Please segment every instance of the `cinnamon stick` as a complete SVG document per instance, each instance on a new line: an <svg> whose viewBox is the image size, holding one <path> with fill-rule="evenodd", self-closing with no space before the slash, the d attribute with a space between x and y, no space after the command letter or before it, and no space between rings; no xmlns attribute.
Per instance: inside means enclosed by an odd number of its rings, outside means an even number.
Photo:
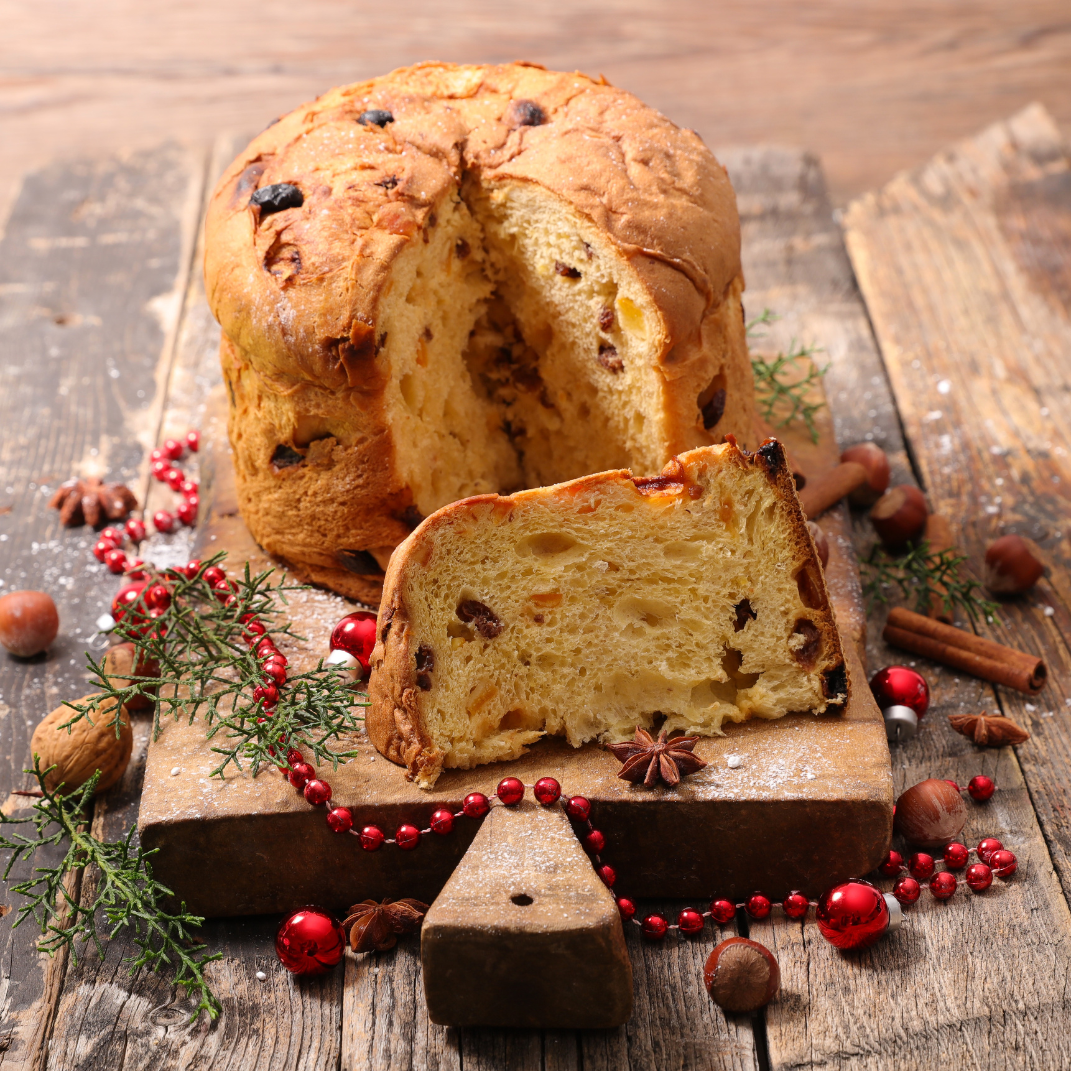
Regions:
<svg viewBox="0 0 1080 1080"><path fill-rule="evenodd" d="M856 462L845 462L836 466L821 476L807 483L799 493L805 515L808 520L816 517L870 479L864 466Z"/></svg>
<svg viewBox="0 0 1080 1080"><path fill-rule="evenodd" d="M951 523L943 514L931 513L927 517L923 538L927 544L931 557L956 547L955 537ZM952 608L945 609L946 590L939 582L933 581L930 586L932 594L928 607L928 614L930 618L940 621L952 623Z"/></svg>
<svg viewBox="0 0 1080 1080"><path fill-rule="evenodd" d="M1029 693L1037 693L1045 684L1047 676L1045 663L1039 658L997 643L897 606L890 610L883 634L886 641L916 654L987 680Z"/></svg>

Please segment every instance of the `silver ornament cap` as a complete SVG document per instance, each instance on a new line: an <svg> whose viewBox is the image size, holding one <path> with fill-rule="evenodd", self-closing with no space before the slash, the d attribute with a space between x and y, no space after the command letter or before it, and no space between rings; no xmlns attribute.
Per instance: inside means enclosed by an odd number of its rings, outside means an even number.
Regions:
<svg viewBox="0 0 1080 1080"><path fill-rule="evenodd" d="M891 893L883 893L883 897L889 914L889 923L885 934L890 934L895 932L900 928L902 919L902 906L896 897Z"/></svg>
<svg viewBox="0 0 1080 1080"><path fill-rule="evenodd" d="M885 723L887 738L892 741L903 742L908 740L916 735L918 730L918 714L911 708L904 705L894 705L885 709L883 713Z"/></svg>

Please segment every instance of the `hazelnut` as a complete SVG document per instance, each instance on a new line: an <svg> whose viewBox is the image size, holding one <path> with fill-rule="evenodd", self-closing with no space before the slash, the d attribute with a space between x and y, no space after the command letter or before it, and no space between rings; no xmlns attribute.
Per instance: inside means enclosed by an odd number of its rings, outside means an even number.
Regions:
<svg viewBox="0 0 1080 1080"><path fill-rule="evenodd" d="M136 664L134 642L122 642L109 648L102 659L103 670L109 678L109 687L120 689L125 688L131 684L133 676L142 677L157 677L160 673L159 663L142 654ZM127 700L126 707L130 710L139 710L147 708L152 704L151 700L141 693Z"/></svg>
<svg viewBox="0 0 1080 1080"><path fill-rule="evenodd" d="M870 511L870 520L885 546L892 550L902 549L907 542L917 540L923 532L929 510L923 493L913 485L902 484L892 488L876 502Z"/></svg>
<svg viewBox="0 0 1080 1080"><path fill-rule="evenodd" d="M890 465L886 454L881 448L869 441L850 447L841 454L841 462L853 462L863 465L868 475L867 481L848 495L852 506L867 507L873 505L888 488L890 479Z"/></svg>
<svg viewBox="0 0 1080 1080"><path fill-rule="evenodd" d="M807 528L810 535L815 544L823 570L826 568L829 560L829 545L827 537L823 529L814 521L807 521Z"/></svg>
<svg viewBox="0 0 1080 1080"><path fill-rule="evenodd" d="M40 591L20 590L0 597L0 643L13 654L20 657L31 657L45 650L55 640L59 627L59 619L55 603L49 595Z"/></svg>
<svg viewBox="0 0 1080 1080"><path fill-rule="evenodd" d="M779 983L779 969L775 957L765 946L744 937L733 937L724 941L712 951L704 966L704 978L706 989L716 1004L729 1012L749 1012L763 1007L775 996Z"/></svg>
<svg viewBox="0 0 1080 1080"><path fill-rule="evenodd" d="M1045 572L1045 565L1041 553L1034 543L1026 537L1010 534L998 538L987 549L985 555L986 572L985 585L992 592L1002 594L1018 593L1031 588Z"/></svg>
<svg viewBox="0 0 1080 1080"><path fill-rule="evenodd" d="M102 773L96 790L104 790L116 783L123 775L132 753L133 741L129 715L126 708L120 705L120 737L116 735L113 725L116 707L115 699L107 699L89 714L92 723L82 716L69 730L62 727L76 715L75 710L63 704L46 716L35 729L31 741L31 753L38 756L42 770L55 766L45 777L46 790L54 791L62 784L65 793L72 793L98 770ZM91 697L84 697L76 703L87 702Z"/></svg>
<svg viewBox="0 0 1080 1080"><path fill-rule="evenodd" d="M927 779L903 792L896 803L894 826L911 844L935 847L950 842L962 832L967 819L967 808L956 786L945 780Z"/></svg>

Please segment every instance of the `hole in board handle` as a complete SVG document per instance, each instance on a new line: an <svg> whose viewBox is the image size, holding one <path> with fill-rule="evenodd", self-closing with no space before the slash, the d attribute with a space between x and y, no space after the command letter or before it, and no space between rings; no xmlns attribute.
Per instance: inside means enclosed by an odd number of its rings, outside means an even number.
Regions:
<svg viewBox="0 0 1080 1080"><path fill-rule="evenodd" d="M512 903L518 906L526 906L533 903L533 898L525 894L516 894L510 898Z"/></svg>

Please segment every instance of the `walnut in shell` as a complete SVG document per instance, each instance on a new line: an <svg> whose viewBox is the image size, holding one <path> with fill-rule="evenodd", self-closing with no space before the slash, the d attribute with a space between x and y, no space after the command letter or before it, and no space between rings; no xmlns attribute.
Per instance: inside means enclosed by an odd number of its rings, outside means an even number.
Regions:
<svg viewBox="0 0 1080 1080"><path fill-rule="evenodd" d="M104 790L115 784L123 775L132 753L133 739L128 711L119 705L121 726L119 738L113 725L116 708L115 698L107 700L91 712L92 724L83 716L68 731L60 726L69 722L77 713L67 705L61 705L45 717L35 729L31 742L31 752L38 757L42 770L55 766L45 777L46 790L54 791L63 784L63 793L71 793L92 776L96 770L102 771L97 790ZM79 703L90 700L90 696L79 699Z"/></svg>

